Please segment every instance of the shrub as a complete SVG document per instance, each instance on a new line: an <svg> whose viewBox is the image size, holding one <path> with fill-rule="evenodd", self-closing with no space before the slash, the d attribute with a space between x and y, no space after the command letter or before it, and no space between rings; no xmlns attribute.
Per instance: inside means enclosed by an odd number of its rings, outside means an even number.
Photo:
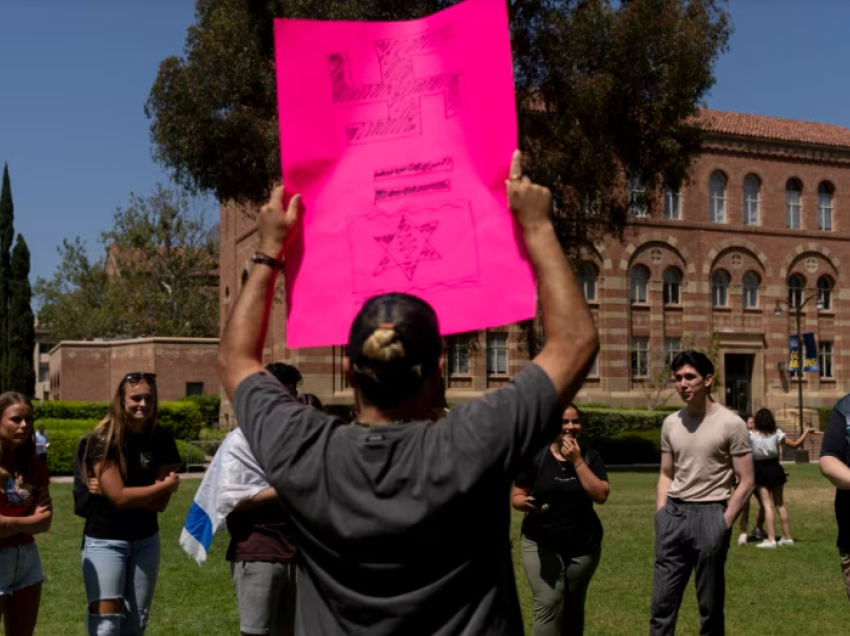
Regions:
<svg viewBox="0 0 850 636"><path fill-rule="evenodd" d="M204 422L203 416L199 407L193 402L162 402L159 406L159 426L170 433L177 440L184 440L189 441L198 439Z"/></svg>
<svg viewBox="0 0 850 636"><path fill-rule="evenodd" d="M669 412L623 409L589 409L581 409L584 415L582 425L584 436L592 438L609 438L625 432L640 431L650 431L660 429Z"/></svg>
<svg viewBox="0 0 850 636"><path fill-rule="evenodd" d="M59 420L92 419L100 421L106 416L108 408L108 402L59 401L37 401L33 403L34 420L49 419Z"/></svg>
<svg viewBox="0 0 850 636"><path fill-rule="evenodd" d="M195 395L185 397L180 401L190 402L196 404L200 410L205 422L213 421L219 419L221 398L217 395Z"/></svg>
<svg viewBox="0 0 850 636"><path fill-rule="evenodd" d="M72 475L74 468L74 461L76 450L81 439L90 429L82 431L58 429L54 431L48 431L50 443L47 454L47 462L48 472L52 475Z"/></svg>
<svg viewBox="0 0 850 636"><path fill-rule="evenodd" d="M204 426L200 431L198 440L207 441L220 441L224 439L230 431L230 429Z"/></svg>
<svg viewBox="0 0 850 636"><path fill-rule="evenodd" d="M180 462L177 468L177 472L186 472L187 468L187 463L196 464L204 464L206 461L206 453L201 449L182 440L176 440L176 443L180 458Z"/></svg>
<svg viewBox="0 0 850 636"><path fill-rule="evenodd" d="M629 464L639 464L643 463L656 464L660 462L660 429L648 431L630 431L609 437L601 438L590 438L582 442L600 453L606 465Z"/></svg>

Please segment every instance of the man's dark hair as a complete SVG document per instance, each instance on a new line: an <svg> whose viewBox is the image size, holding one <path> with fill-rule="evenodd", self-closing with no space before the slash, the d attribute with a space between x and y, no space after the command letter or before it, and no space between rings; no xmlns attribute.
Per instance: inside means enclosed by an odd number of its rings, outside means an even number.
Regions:
<svg viewBox="0 0 850 636"><path fill-rule="evenodd" d="M299 370L294 366L281 362L277 362L266 365L265 369L277 379L281 384L296 387L302 382L303 378Z"/></svg>
<svg viewBox="0 0 850 636"><path fill-rule="evenodd" d="M673 360L671 364L671 369L674 374L684 366L688 365L692 367L704 378L710 375L713 376L715 371L714 366L710 359L704 354L695 350L687 350L679 353Z"/></svg>
<svg viewBox="0 0 850 636"><path fill-rule="evenodd" d="M437 368L442 351L442 341L437 315L428 303L414 296L401 293L391 293L371 298L364 305L353 322L349 337L349 353L352 377L368 403L380 408L392 407L411 399L420 390L426 380Z"/></svg>
<svg viewBox="0 0 850 636"><path fill-rule="evenodd" d="M315 395L311 393L302 393L297 396L297 400L304 405L313 407L319 410L323 410L323 405L319 398Z"/></svg>

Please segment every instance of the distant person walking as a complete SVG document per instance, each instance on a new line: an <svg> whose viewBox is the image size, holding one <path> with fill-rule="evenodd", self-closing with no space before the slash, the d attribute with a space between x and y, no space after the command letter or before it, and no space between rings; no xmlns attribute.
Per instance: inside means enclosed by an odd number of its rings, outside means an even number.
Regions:
<svg viewBox="0 0 850 636"><path fill-rule="evenodd" d="M39 425L35 434L35 438L36 452L37 456L46 467L47 464L47 452L50 444L43 425Z"/></svg>

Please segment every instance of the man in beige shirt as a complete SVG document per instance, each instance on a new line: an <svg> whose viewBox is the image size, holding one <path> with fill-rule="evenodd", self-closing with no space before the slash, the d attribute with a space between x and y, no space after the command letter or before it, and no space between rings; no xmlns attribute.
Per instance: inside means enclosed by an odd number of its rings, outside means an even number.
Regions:
<svg viewBox="0 0 850 636"><path fill-rule="evenodd" d="M678 393L687 406L664 420L661 438L661 467L657 489L656 540L656 557L651 607L650 636L673 636L684 591L692 571L696 571L696 591L701 620L700 636L720 636L724 635L725 565L733 523L751 494L754 484L751 447L745 422L733 412L716 402L710 395L714 372L713 363L703 354L695 350L679 353L671 365ZM738 486L732 494L737 476Z"/></svg>

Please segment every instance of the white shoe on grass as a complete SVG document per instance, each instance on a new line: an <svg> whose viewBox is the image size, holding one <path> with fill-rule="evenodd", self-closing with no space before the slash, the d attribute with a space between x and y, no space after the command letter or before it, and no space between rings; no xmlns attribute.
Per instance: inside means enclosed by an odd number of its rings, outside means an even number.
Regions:
<svg viewBox="0 0 850 636"><path fill-rule="evenodd" d="M757 544L756 548L776 548L777 546L777 542L775 541L763 540L761 543Z"/></svg>
<svg viewBox="0 0 850 636"><path fill-rule="evenodd" d="M793 539L789 538L788 539L784 538L778 541L778 545L783 546L793 546L795 543Z"/></svg>
<svg viewBox="0 0 850 636"><path fill-rule="evenodd" d="M737 544L740 546L746 545L748 541L748 538L746 533L741 533L738 538Z"/></svg>

